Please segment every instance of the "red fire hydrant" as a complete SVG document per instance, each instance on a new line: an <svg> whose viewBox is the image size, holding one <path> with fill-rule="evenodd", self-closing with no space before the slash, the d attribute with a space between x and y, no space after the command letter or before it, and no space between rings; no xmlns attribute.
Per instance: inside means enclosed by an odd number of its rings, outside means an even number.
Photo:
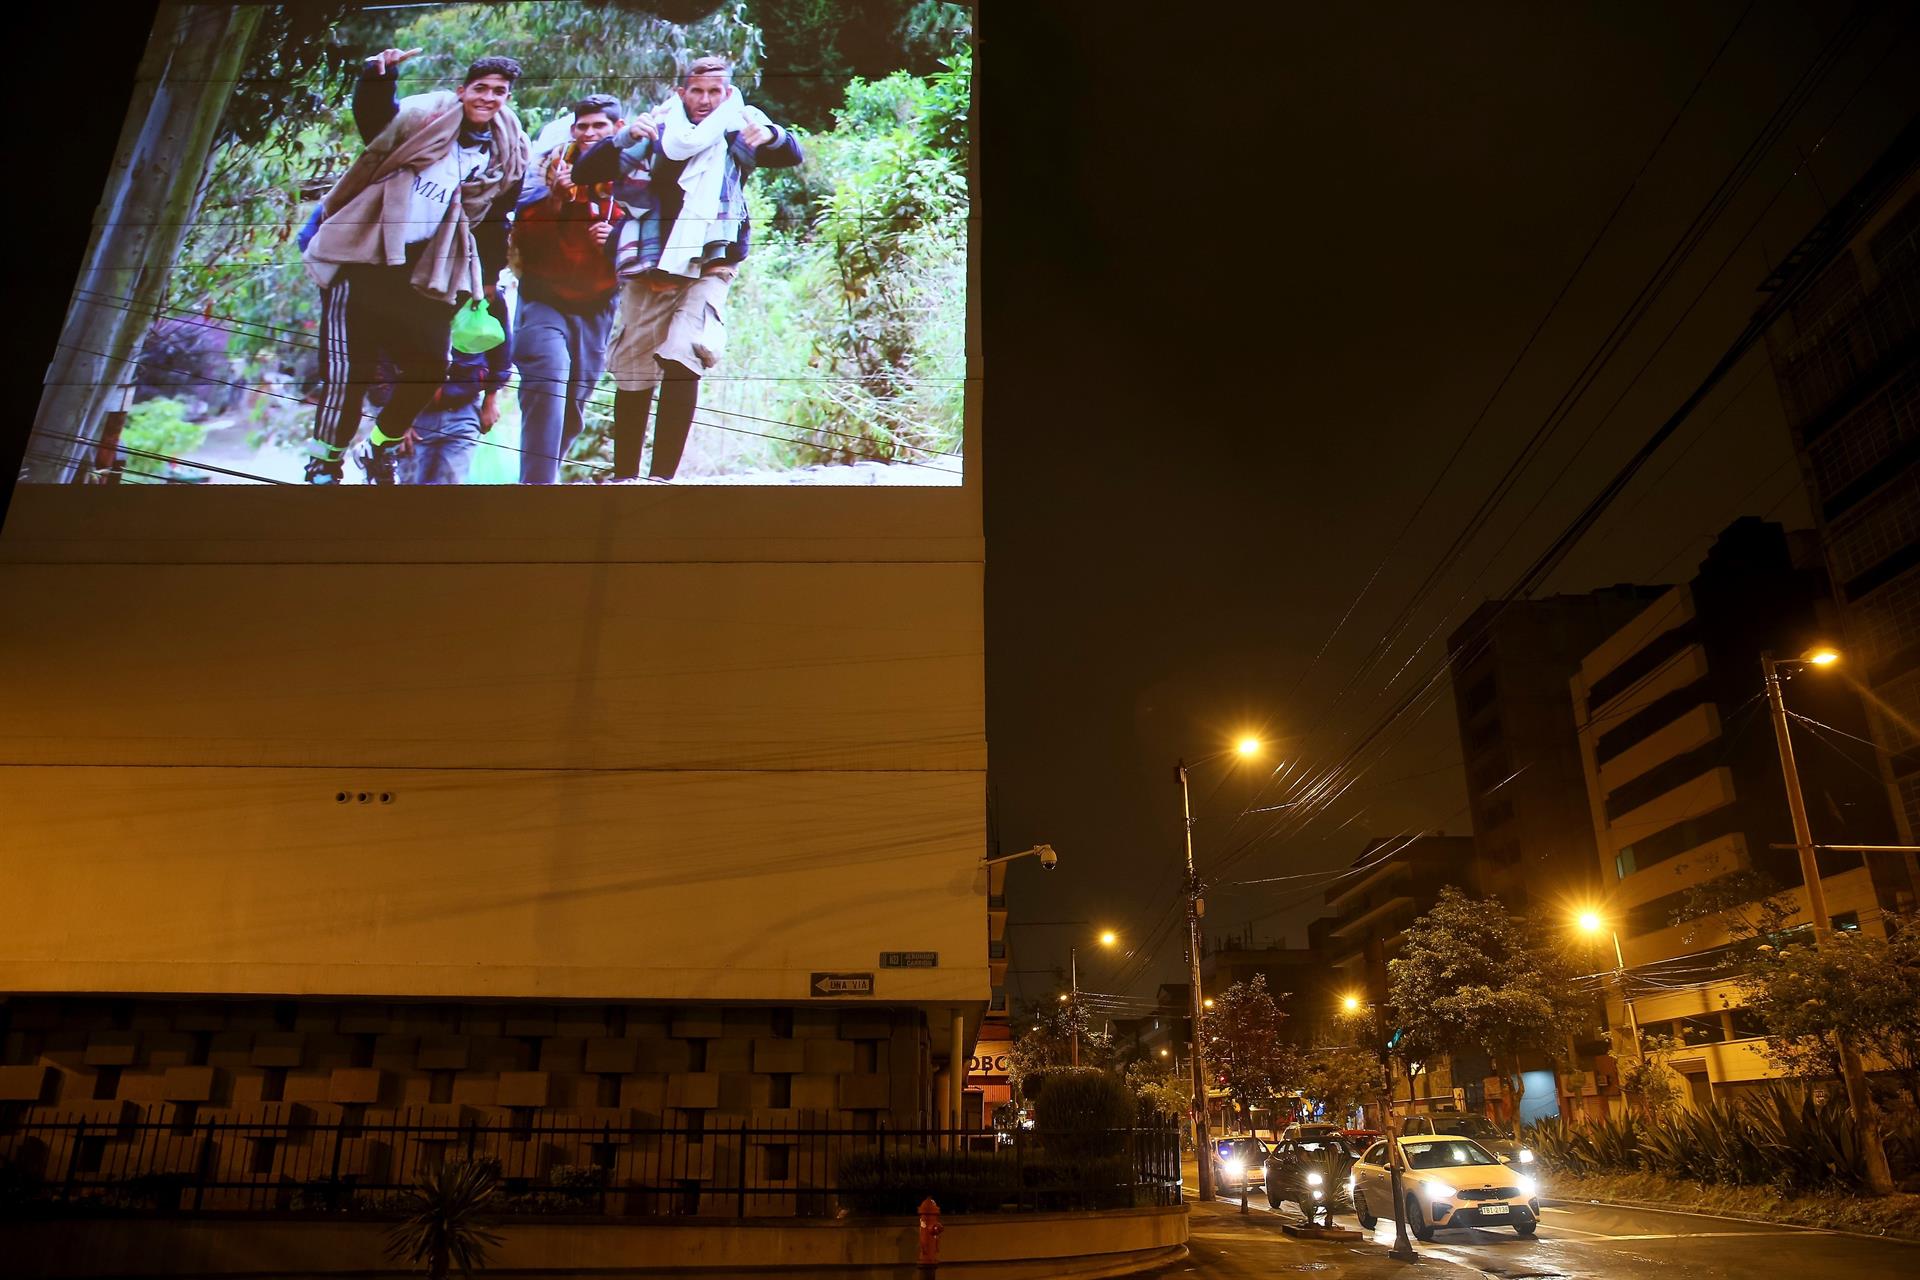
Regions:
<svg viewBox="0 0 1920 1280"><path fill-rule="evenodd" d="M922 1280L928 1280L936 1274L939 1258L939 1238L942 1232L940 1208L932 1198L928 1197L919 1204L918 1270Z"/></svg>

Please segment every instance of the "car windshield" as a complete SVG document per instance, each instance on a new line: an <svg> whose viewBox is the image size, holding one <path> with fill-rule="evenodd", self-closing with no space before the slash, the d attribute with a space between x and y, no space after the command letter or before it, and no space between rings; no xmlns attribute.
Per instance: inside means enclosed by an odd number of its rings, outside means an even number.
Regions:
<svg viewBox="0 0 1920 1280"><path fill-rule="evenodd" d="M1251 1160L1259 1158L1261 1150L1257 1141L1252 1139L1237 1139L1218 1142L1216 1150L1222 1160L1231 1159Z"/></svg>
<svg viewBox="0 0 1920 1280"><path fill-rule="evenodd" d="M1459 1135L1481 1140L1503 1140L1507 1135L1495 1128L1489 1120L1479 1116L1465 1116L1439 1122L1437 1126L1441 1132Z"/></svg>
<svg viewBox="0 0 1920 1280"><path fill-rule="evenodd" d="M1415 1170L1432 1170L1474 1165L1498 1165L1498 1160L1477 1143L1463 1139L1442 1138L1433 1140L1405 1140L1402 1145L1410 1167Z"/></svg>
<svg viewBox="0 0 1920 1280"><path fill-rule="evenodd" d="M1351 1154L1351 1148L1344 1138L1333 1135L1318 1135L1310 1138L1304 1138L1295 1143L1295 1149L1304 1153L1325 1154L1323 1153Z"/></svg>

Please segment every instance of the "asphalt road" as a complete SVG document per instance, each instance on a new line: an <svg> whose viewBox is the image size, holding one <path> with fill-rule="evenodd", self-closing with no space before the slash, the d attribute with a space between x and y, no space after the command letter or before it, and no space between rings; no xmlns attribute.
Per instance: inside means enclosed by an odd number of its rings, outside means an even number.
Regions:
<svg viewBox="0 0 1920 1280"><path fill-rule="evenodd" d="M1920 1277L1920 1244L1674 1212L1617 1209L1570 1203L1545 1205L1537 1237L1525 1241L1510 1230L1441 1230L1432 1243L1416 1243L1418 1272L1436 1277L1481 1276L1496 1280L1639 1280L1745 1280L1756 1277ZM1152 1272L1151 1276L1222 1280L1293 1274L1336 1274L1354 1280L1409 1275L1409 1265L1385 1256L1394 1239L1393 1223L1383 1220L1369 1238L1339 1242L1303 1242L1283 1233L1281 1223L1300 1220L1288 1205L1276 1214L1257 1190L1249 1198L1249 1213L1241 1215L1237 1202L1192 1203L1190 1259ZM1350 1214L1335 1223L1358 1229Z"/></svg>

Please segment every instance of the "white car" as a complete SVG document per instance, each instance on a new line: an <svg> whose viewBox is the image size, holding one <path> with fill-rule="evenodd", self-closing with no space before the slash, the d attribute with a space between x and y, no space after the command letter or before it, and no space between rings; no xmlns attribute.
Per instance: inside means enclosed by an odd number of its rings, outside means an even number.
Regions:
<svg viewBox="0 0 1920 1280"><path fill-rule="evenodd" d="M1351 1191L1356 1215L1363 1229L1371 1230L1380 1217L1402 1218L1416 1237L1426 1242L1438 1228L1510 1226L1523 1238L1534 1235L1539 1219L1539 1188L1534 1178L1518 1172L1470 1138L1453 1135L1426 1135L1401 1138L1403 1204L1396 1208L1392 1194L1388 1139L1374 1143L1353 1167Z"/></svg>

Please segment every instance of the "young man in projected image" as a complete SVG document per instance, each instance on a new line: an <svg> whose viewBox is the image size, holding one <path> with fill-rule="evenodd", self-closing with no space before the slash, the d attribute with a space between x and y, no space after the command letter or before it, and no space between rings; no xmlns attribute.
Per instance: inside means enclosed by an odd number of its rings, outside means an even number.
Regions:
<svg viewBox="0 0 1920 1280"><path fill-rule="evenodd" d="M520 377L521 437L520 482L552 485L558 478L559 464L583 426L582 408L604 372L618 282L613 263L615 232L627 214L608 183L577 183L572 166L593 146L617 132L626 120L619 99L596 92L574 102L568 140L534 163L519 200L511 240L514 270L521 286L513 346Z"/></svg>
<svg viewBox="0 0 1920 1280"><path fill-rule="evenodd" d="M322 200L322 221L302 254L309 274L322 289L322 357L325 388L317 413L305 479L314 484L338 484L343 478L343 460L357 433L366 394L383 356L394 372L393 394L377 416L366 460L369 480L392 484L407 430L446 378L451 321L458 300L484 296L499 317L503 316L495 283L507 256L506 214L513 208L527 163L529 143L507 101L521 68L512 58L490 56L472 63L457 93L441 90L396 100L397 69L421 50L389 49L367 60L353 105L366 149ZM479 421L488 428L499 414L488 394Z"/></svg>
<svg viewBox="0 0 1920 1280"><path fill-rule="evenodd" d="M575 182L612 183L635 215L618 236L615 263L621 282L618 314L607 359L616 383L614 414L615 480L637 478L650 414L657 393L658 413L649 477L669 481L676 474L697 407L700 379L720 365L726 341L726 296L735 272L751 248L744 181L757 167L789 167L802 163L802 151L793 134L747 104L731 80L731 63L723 57L702 57L688 66L673 96L582 156L572 169Z"/></svg>

